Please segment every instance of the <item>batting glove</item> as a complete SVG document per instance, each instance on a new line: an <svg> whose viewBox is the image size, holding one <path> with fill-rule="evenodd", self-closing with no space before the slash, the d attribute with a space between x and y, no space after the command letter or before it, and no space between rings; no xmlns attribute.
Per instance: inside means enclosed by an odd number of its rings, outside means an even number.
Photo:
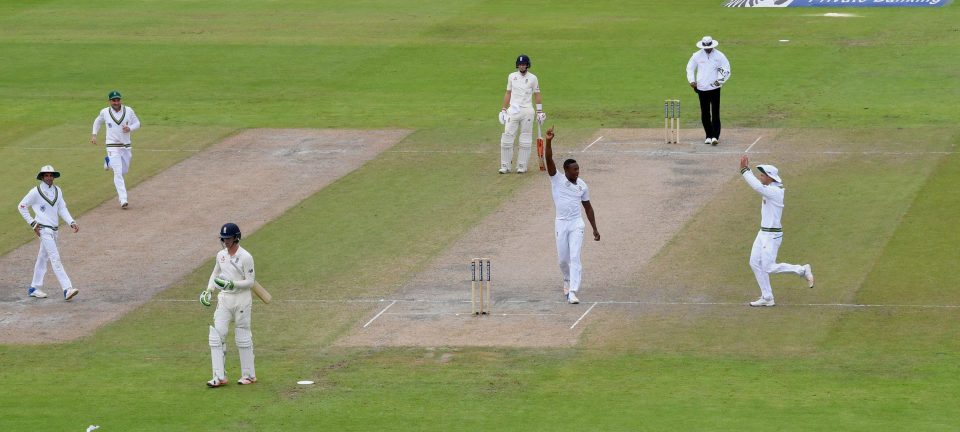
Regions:
<svg viewBox="0 0 960 432"><path fill-rule="evenodd" d="M536 119L539 124L542 125L545 121L547 117L545 112L539 110L536 114Z"/></svg>
<svg viewBox="0 0 960 432"><path fill-rule="evenodd" d="M212 290L208 288L203 291L200 295L199 300L201 304L208 307L211 306L212 301Z"/></svg>
<svg viewBox="0 0 960 432"><path fill-rule="evenodd" d="M501 125L505 124L507 120L507 116L506 109L502 109L500 113L499 114L499 121Z"/></svg>
<svg viewBox="0 0 960 432"><path fill-rule="evenodd" d="M234 282L232 281L219 278L215 278L214 283L222 289L226 291L232 291L234 288Z"/></svg>

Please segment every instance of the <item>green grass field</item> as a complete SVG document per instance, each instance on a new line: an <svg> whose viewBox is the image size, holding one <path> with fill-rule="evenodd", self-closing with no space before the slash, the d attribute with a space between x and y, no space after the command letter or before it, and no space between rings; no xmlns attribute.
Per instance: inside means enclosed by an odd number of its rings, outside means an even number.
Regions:
<svg viewBox="0 0 960 432"><path fill-rule="evenodd" d="M147 1L104 3L52 1L6 2L0 9L0 123L1 184L0 254L33 238L14 209L42 164L56 166L75 217L115 196L100 167L104 149L88 144L90 125L110 89L120 89L142 120L129 188L241 128L415 128L399 146L412 150L482 150L488 153L386 153L321 191L244 241L275 294L291 298L383 298L528 181L493 175L500 127L495 118L516 54L529 53L543 90L545 111L571 142L580 142L599 127L658 127L661 100L678 96L695 106L682 72L697 39L711 33L732 63L733 77L724 91L724 127L788 128L793 144L827 149L909 151L910 155L820 155L795 162L785 223L793 228L780 256L802 257L816 264L819 287L812 291L789 291L795 303L851 303L904 306L859 308L782 306L760 311L744 307L649 306L642 312L613 311L588 322L579 346L567 349L486 349L451 347L388 349L335 347L334 341L371 315L369 304L281 303L258 309L254 326L259 384L208 391L209 353L205 337L211 311L193 303L163 301L194 298L211 269L206 264L154 300L84 340L55 346L0 346L0 431L79 431L94 423L103 431L334 430L852 430L956 430L960 417L960 297L952 278L960 237L952 222L960 207L957 111L959 67L950 54L960 45L960 9L857 9L858 19L814 16L831 10L727 10L717 0L549 2L463 1ZM730 183L659 253L646 271L657 289L738 302L756 294L747 259L757 218L756 199L731 170ZM467 206L475 192L487 196L480 213ZM301 377L318 381L307 389L293 384ZM683 126L697 128L691 115Z"/></svg>

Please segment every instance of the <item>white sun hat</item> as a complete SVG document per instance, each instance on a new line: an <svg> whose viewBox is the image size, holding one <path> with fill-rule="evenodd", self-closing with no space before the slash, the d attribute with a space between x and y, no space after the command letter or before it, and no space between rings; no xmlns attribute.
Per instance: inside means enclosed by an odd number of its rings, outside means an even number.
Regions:
<svg viewBox="0 0 960 432"><path fill-rule="evenodd" d="M55 179L60 177L60 173L54 169L51 165L44 165L39 171L37 175L37 180L41 180L42 174L45 173L52 173Z"/></svg>
<svg viewBox="0 0 960 432"><path fill-rule="evenodd" d="M757 170L771 178L778 183L782 183L782 181L778 174L778 170L775 166L771 165L757 165Z"/></svg>
<svg viewBox="0 0 960 432"><path fill-rule="evenodd" d="M710 36L704 36L701 41L697 42L696 46L701 49L710 48L714 48L719 45L719 41L715 40Z"/></svg>

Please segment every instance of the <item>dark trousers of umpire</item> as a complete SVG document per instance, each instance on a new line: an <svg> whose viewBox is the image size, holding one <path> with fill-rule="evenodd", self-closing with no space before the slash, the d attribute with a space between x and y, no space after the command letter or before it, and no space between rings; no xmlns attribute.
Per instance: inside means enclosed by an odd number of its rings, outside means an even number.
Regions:
<svg viewBox="0 0 960 432"><path fill-rule="evenodd" d="M701 112L701 118L706 138L715 138L719 139L721 130L720 111L720 98L721 88L707 91L697 90Z"/></svg>

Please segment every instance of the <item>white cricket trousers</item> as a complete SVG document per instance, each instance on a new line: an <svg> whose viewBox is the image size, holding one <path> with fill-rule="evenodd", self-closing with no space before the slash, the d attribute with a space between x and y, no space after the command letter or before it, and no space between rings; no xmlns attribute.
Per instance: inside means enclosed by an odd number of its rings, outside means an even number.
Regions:
<svg viewBox="0 0 960 432"><path fill-rule="evenodd" d="M501 139L501 166L509 167L513 156L513 148L514 142L518 128L520 129L519 146L517 161L517 169L525 170L528 164L532 146L532 126L535 113L533 107L522 108L516 109L512 107L508 111L508 116Z"/></svg>
<svg viewBox="0 0 960 432"><path fill-rule="evenodd" d="M558 256L558 261L562 276L564 281L569 281L570 292L577 292L580 288L582 276L582 270L581 253L583 241L585 225L582 218L578 218L571 220L555 220L556 241Z"/></svg>
<svg viewBox="0 0 960 432"><path fill-rule="evenodd" d="M35 266L31 287L40 289L42 287L47 268L48 261L52 267L62 289L65 290L72 288L72 283L63 267L56 243L58 238L58 232L50 228L41 228L40 233L40 247L39 252Z"/></svg>
<svg viewBox="0 0 960 432"><path fill-rule="evenodd" d="M109 166L114 174L114 182L120 204L124 203L128 201L124 177L129 170L132 157L132 149L124 147L107 147L107 153L109 160Z"/></svg>
<svg viewBox="0 0 960 432"><path fill-rule="evenodd" d="M776 273L793 273L799 276L804 275L804 268L800 265L781 263L776 263L778 251L782 241L783 232L771 232L759 231L757 236L753 245L749 263L754 273L761 291L761 296L766 299L774 299L769 275Z"/></svg>
<svg viewBox="0 0 960 432"><path fill-rule="evenodd" d="M249 292L232 294L221 291L218 296L217 305L214 315L214 329L217 335L211 334L210 340L213 375L219 378L225 378L224 354L226 341L230 321L234 322L235 343L238 349L242 376L256 377L255 372L252 333L251 329L252 297ZM219 340L213 339L219 336Z"/></svg>

